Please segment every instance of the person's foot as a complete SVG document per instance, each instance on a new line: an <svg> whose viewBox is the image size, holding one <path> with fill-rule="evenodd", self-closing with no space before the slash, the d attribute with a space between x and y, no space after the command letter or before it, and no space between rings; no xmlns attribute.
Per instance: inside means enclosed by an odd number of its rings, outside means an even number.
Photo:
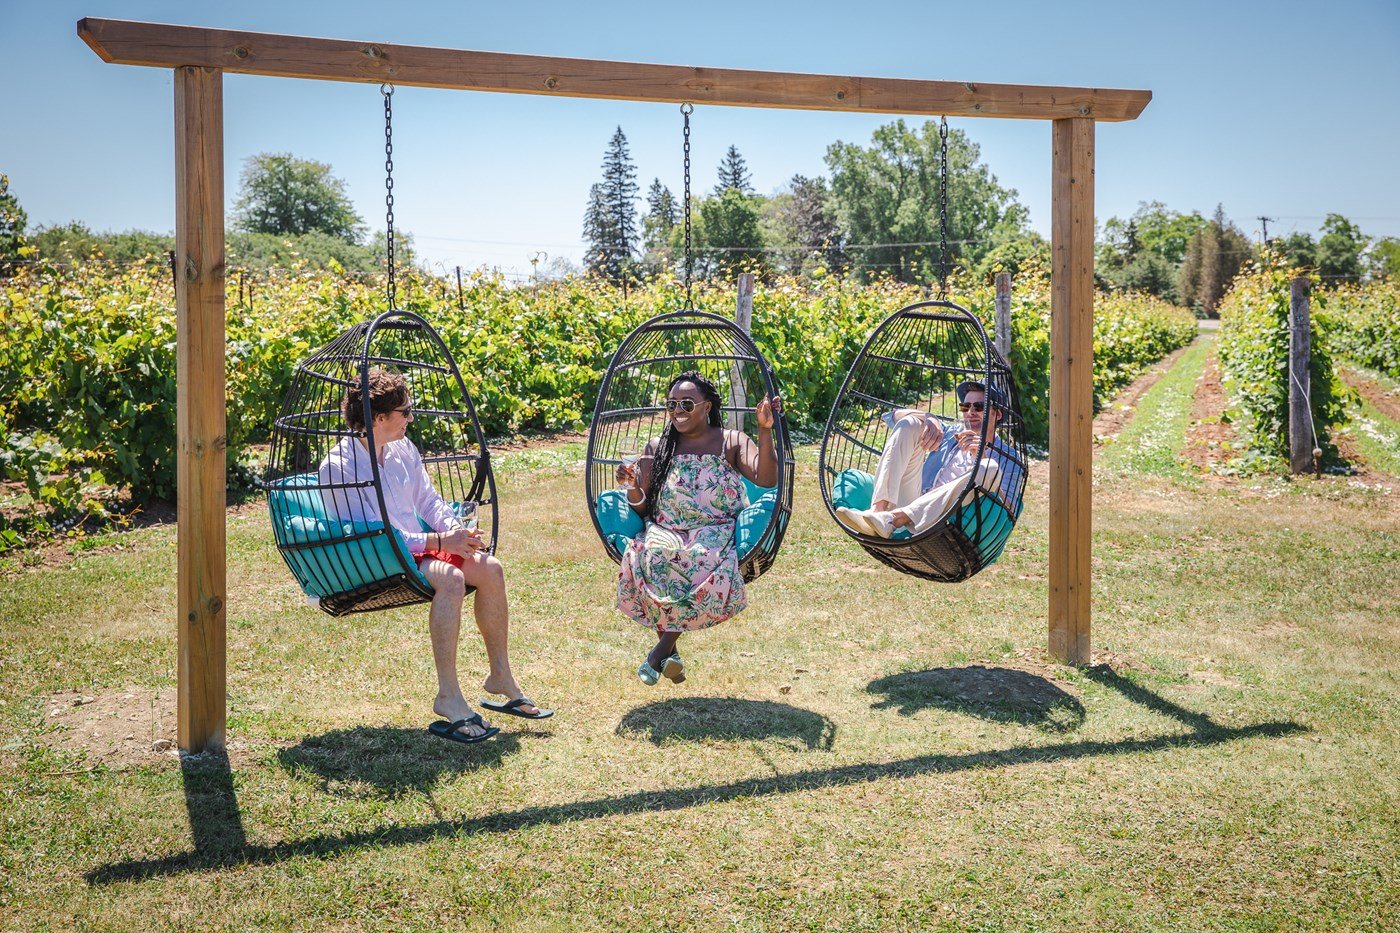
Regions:
<svg viewBox="0 0 1400 933"><path fill-rule="evenodd" d="M842 506L835 509L838 517L846 526L860 533L869 535L874 533L868 520L870 513Z"/></svg>
<svg viewBox="0 0 1400 933"><path fill-rule="evenodd" d="M894 512L872 512L864 514L870 529L870 533L882 538L892 538L896 527Z"/></svg>
<svg viewBox="0 0 1400 933"><path fill-rule="evenodd" d="M469 703L463 698L447 698L439 697L434 703L433 707L436 714L449 723L471 719L475 714ZM486 734L491 728L491 724L483 719L478 723L466 722L455 731L467 738L478 738Z"/></svg>
<svg viewBox="0 0 1400 933"><path fill-rule="evenodd" d="M516 700L524 697L525 693L514 677L497 677L490 675L483 681L483 689L486 693L506 696L510 700ZM533 717L539 714L540 710L532 704L521 704L518 708L521 715L528 717Z"/></svg>

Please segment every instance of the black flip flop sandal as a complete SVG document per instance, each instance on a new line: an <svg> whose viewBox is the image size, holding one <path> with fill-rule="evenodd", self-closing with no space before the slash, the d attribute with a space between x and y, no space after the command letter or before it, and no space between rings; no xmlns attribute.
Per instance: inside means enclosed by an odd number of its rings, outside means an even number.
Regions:
<svg viewBox="0 0 1400 933"><path fill-rule="evenodd" d="M502 703L485 699L479 700L479 705L494 712L529 719L546 719L554 716L554 711L539 708L527 697L522 697ZM518 708L522 706L533 706L537 707L537 712L533 714L523 712Z"/></svg>
<svg viewBox="0 0 1400 933"><path fill-rule="evenodd" d="M431 723L428 727L428 731L437 736L444 739L465 744L475 744L488 740L500 732L500 728L495 726L487 727L482 719L481 715L477 713L470 717L451 722L441 720ZM484 728L486 731L479 735L465 735L458 730L467 725L473 725Z"/></svg>

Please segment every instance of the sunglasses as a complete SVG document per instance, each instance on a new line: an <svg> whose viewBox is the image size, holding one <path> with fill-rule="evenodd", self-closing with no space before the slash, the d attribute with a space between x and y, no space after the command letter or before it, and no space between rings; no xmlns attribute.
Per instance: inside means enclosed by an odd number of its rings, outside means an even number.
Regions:
<svg viewBox="0 0 1400 933"><path fill-rule="evenodd" d="M414 410L412 406L406 406L401 408L391 409L390 412L398 412L403 414L405 418L413 417L412 416Z"/></svg>
<svg viewBox="0 0 1400 933"><path fill-rule="evenodd" d="M697 403L692 399L685 398L681 399L667 399L664 404L667 412L674 412L678 410L687 413L694 411Z"/></svg>
<svg viewBox="0 0 1400 933"><path fill-rule="evenodd" d="M985 403L980 401L978 402L967 402L959 403L959 407L960 411L965 412L972 410L979 412L983 412L985 409Z"/></svg>

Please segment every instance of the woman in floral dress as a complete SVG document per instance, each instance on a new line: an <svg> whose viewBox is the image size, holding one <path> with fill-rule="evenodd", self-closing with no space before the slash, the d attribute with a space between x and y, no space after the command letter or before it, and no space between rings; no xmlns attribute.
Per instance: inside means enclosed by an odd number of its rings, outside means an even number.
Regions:
<svg viewBox="0 0 1400 933"><path fill-rule="evenodd" d="M667 390L668 423L660 436L649 443L635 467L619 466L618 481L631 484L627 491L629 504L647 523L623 554L619 573L618 608L633 620L657 632L659 640L636 672L645 685L654 685L662 675L678 683L684 680L683 663L675 647L682 633L707 628L730 618L745 608L746 598L735 542L736 516L749 505L741 476L764 488L777 483L778 465L772 430L779 398L765 399L757 406L758 443L740 431L722 429L721 398L713 384L693 370L675 377Z"/></svg>

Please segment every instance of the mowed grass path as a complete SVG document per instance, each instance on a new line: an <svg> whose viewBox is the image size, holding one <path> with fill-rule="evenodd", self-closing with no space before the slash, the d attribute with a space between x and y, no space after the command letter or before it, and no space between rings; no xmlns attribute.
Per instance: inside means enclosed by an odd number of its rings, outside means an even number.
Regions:
<svg viewBox="0 0 1400 933"><path fill-rule="evenodd" d="M0 928L123 928L294 926L707 929L1071 928L1379 927L1394 922L1400 857L1396 617L1400 514L1395 495L1340 480L1219 484L1125 470L1096 475L1093 600L1098 666L1080 671L1046 662L1046 500L1044 467L1036 468L1024 516L1001 563L957 587L922 583L880 568L832 526L817 496L812 449L801 452L797 511L779 564L750 590L750 609L734 621L683 640L690 682L646 689L632 675L649 637L612 609L615 575L583 512L578 445L504 458L502 555L512 584L515 664L529 693L559 713L547 726L505 719L499 740L472 749L450 746L423 733L434 687L422 608L334 620L306 607L272 546L265 516L256 510L230 521L229 673L232 767L160 757L130 768L87 771L81 752L51 752L42 739L56 730L42 697L71 689L98 696L173 685L174 530L132 534L127 548L0 580ZM468 685L484 674L479 643L468 632L461 652Z"/></svg>

